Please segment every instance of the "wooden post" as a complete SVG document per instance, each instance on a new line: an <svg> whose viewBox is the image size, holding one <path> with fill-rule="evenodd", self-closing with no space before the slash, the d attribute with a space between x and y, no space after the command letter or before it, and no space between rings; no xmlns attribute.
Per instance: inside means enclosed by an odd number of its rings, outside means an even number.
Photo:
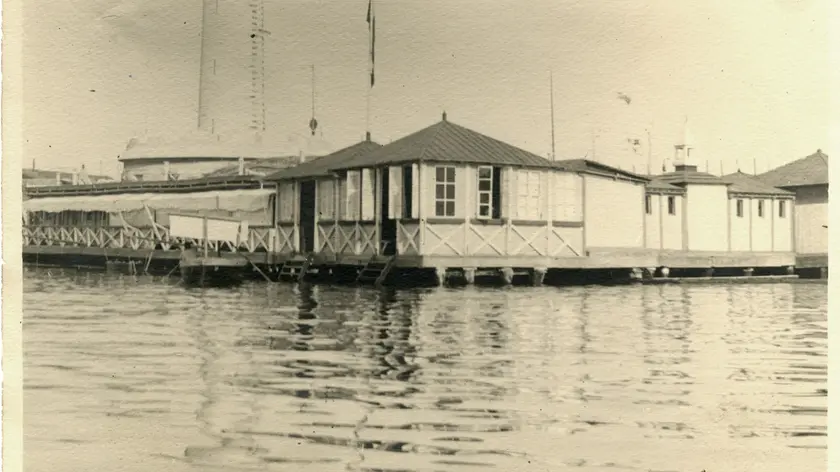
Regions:
<svg viewBox="0 0 840 472"><path fill-rule="evenodd" d="M319 186L320 182L318 180L314 180L313 184L314 202L314 207L313 211L314 215L313 228L313 252L320 252L319 239L320 239L319 232L320 210L320 203Z"/></svg>
<svg viewBox="0 0 840 472"><path fill-rule="evenodd" d="M555 206L554 203L554 193L552 190L555 186L557 182L557 171L553 169L546 174L547 185L546 188L546 216L547 224L545 228L545 236L544 240L545 244L545 255L551 257L551 245L550 243L553 231L553 223ZM554 159L553 154L552 155L552 159Z"/></svg>
<svg viewBox="0 0 840 472"><path fill-rule="evenodd" d="M790 251L798 253L797 240L797 234L796 229L798 225L796 223L795 216L796 206L793 204L794 200L788 200L786 199L779 202L791 202L790 209L786 213L787 218L789 218L789 223L791 235ZM778 209L774 209L774 211L778 211ZM786 203L784 204L786 207Z"/></svg>
<svg viewBox="0 0 840 472"><path fill-rule="evenodd" d="M749 249L751 252L754 250L753 239L753 228L754 220L753 216L755 199L751 197L752 198L746 199L749 204L749 234L748 232L749 238Z"/></svg>
<svg viewBox="0 0 840 472"><path fill-rule="evenodd" d="M682 198L682 214L680 215L682 232L683 246L683 250L690 250L689 231L689 190L687 187L685 193ZM675 211L676 209L676 201L675 203Z"/></svg>
<svg viewBox="0 0 840 472"><path fill-rule="evenodd" d="M205 215L202 220L203 226L202 232L203 238L203 254L204 258L208 258L208 220Z"/></svg>
<svg viewBox="0 0 840 472"><path fill-rule="evenodd" d="M374 255L380 255L382 248L381 228L383 216L388 216L386 215L382 215L381 204L383 196L383 187L382 168L374 168L373 184L374 188L373 197L374 217L374 238L375 242Z"/></svg>
<svg viewBox="0 0 840 472"><path fill-rule="evenodd" d="M436 267L435 270L436 281L438 286L443 286L446 282L446 275L447 271L445 267Z"/></svg>
<svg viewBox="0 0 840 472"><path fill-rule="evenodd" d="M776 200L771 197L769 206L771 222L771 252L775 252L775 246L776 248L775 239L775 228L776 216L775 211L776 203L775 205Z"/></svg>
<svg viewBox="0 0 840 472"><path fill-rule="evenodd" d="M547 268L541 267L535 267L532 272L532 286L541 286L543 283L547 272Z"/></svg>
<svg viewBox="0 0 840 472"><path fill-rule="evenodd" d="M341 213L341 181L339 177L338 179L333 179L334 197L333 227L333 239L334 255L337 259L339 250L340 238L339 222L343 216Z"/></svg>
<svg viewBox="0 0 840 472"><path fill-rule="evenodd" d="M505 268L500 269L500 273L502 280L505 285L510 285L512 282L514 274L514 272L512 268L507 267Z"/></svg>
<svg viewBox="0 0 840 472"><path fill-rule="evenodd" d="M732 203L733 199L728 196L727 203L727 213L726 217L727 231L727 251L732 252L732 217L733 219L732 210Z"/></svg>
<svg viewBox="0 0 840 472"><path fill-rule="evenodd" d="M665 224L663 214L663 201L666 199L664 194L657 195L658 202L659 226L660 242L659 246L660 251L664 250L664 228Z"/></svg>
<svg viewBox="0 0 840 472"><path fill-rule="evenodd" d="M463 167L465 175L463 179L464 184L462 192L464 202L463 206L464 214L463 249L465 255L470 255L469 243L471 220L471 214L477 213L478 204L477 200L478 190L478 168L468 164ZM456 200L457 202L458 192L456 187ZM475 188L473 189L470 184L471 180ZM471 179L471 173L473 178Z"/></svg>
<svg viewBox="0 0 840 472"><path fill-rule="evenodd" d="M474 284L475 280L476 268L464 268L463 271L466 283L469 284Z"/></svg>
<svg viewBox="0 0 840 472"><path fill-rule="evenodd" d="M582 174L578 174L581 180L581 211L582 231L582 246L581 251L582 255L588 256L587 231L587 227L588 225L586 215L587 215L586 194L586 177Z"/></svg>
<svg viewBox="0 0 840 472"><path fill-rule="evenodd" d="M424 202L427 197L425 189L426 183L426 165L421 161L416 164L416 171L417 187L412 189L412 198L416 200L417 206L419 237L418 255L425 255L426 247L426 206Z"/></svg>

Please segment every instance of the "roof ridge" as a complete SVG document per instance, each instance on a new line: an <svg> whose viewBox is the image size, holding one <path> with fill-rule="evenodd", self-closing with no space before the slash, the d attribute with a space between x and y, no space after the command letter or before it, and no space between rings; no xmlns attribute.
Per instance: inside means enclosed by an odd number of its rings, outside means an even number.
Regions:
<svg viewBox="0 0 840 472"><path fill-rule="evenodd" d="M436 124L440 126L435 130L433 135L428 139L423 141L423 147L421 152L417 160L422 162L425 155L429 147L428 144L429 140L434 141L440 133L441 131L449 122L445 120L443 120Z"/></svg>
<svg viewBox="0 0 840 472"><path fill-rule="evenodd" d="M445 122L467 132L475 134L491 141L498 145L510 148L519 152L525 153L543 160L549 163L556 162L537 154L515 145L501 140L476 130L471 129L448 120Z"/></svg>

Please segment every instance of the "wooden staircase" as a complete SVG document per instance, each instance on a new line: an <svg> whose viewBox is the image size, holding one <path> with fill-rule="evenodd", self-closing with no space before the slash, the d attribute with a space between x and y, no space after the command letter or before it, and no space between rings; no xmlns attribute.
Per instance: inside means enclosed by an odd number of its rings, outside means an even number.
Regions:
<svg viewBox="0 0 840 472"><path fill-rule="evenodd" d="M356 279L356 284L367 284L371 283L378 287L382 285L393 267L396 257L394 256L380 256L374 255L368 260L359 273Z"/></svg>
<svg viewBox="0 0 840 472"><path fill-rule="evenodd" d="M279 273L280 279L288 278L294 281L299 282L303 281L306 275L310 272L310 268L315 254L310 253L305 255L296 255L284 263Z"/></svg>

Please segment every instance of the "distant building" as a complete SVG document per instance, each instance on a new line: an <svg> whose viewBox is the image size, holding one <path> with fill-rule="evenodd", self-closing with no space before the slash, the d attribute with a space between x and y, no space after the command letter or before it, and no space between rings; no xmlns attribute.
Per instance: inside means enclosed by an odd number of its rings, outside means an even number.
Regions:
<svg viewBox="0 0 840 472"><path fill-rule="evenodd" d="M93 175L87 174L83 165L79 172L56 171L39 169L22 169L22 182L24 188L41 187L47 187L61 185L94 184L101 182L107 182L114 181L112 177L101 175Z"/></svg>
<svg viewBox="0 0 840 472"><path fill-rule="evenodd" d="M827 255L829 243L828 238L828 188L829 184L828 167L828 156L818 149L815 153L759 175L758 179L767 184L794 192L796 196L796 204L794 215L796 229L794 234L796 253L804 255Z"/></svg>
<svg viewBox="0 0 840 472"><path fill-rule="evenodd" d="M288 166L332 152L331 145L317 138L294 136L283 142L264 142L262 134L247 132L228 137L210 134L199 130L181 139L172 141L131 139L119 160L122 165L122 181L160 181L193 179L211 175L235 175L239 173L240 160L244 162L243 174L247 169L259 172L259 168L270 174Z"/></svg>
<svg viewBox="0 0 840 472"><path fill-rule="evenodd" d="M794 193L763 182L752 176L740 172L720 177L698 170L688 130L682 143L675 146L675 171L656 176L648 183L645 199L646 247L652 249L698 251L726 253L792 253Z"/></svg>

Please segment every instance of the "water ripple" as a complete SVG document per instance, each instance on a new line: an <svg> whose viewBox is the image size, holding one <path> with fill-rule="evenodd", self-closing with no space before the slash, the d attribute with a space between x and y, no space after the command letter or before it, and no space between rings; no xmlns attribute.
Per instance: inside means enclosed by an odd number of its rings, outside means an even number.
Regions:
<svg viewBox="0 0 840 472"><path fill-rule="evenodd" d="M827 395L827 295L825 285L681 286L466 289L395 291L335 287L247 284L234 290L186 290L165 279L40 269L26 271L24 282L25 428L27 470L109 470L116 460L128 470L267 470L450 471L489 470L736 470L817 469L825 462Z"/></svg>

